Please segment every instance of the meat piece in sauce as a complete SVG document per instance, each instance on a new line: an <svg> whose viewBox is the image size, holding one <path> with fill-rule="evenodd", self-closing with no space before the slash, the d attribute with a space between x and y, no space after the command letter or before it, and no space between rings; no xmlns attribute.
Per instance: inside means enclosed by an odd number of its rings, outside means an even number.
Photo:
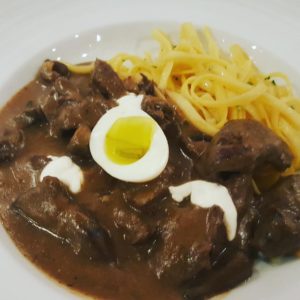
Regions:
<svg viewBox="0 0 300 300"><path fill-rule="evenodd" d="M157 199L158 200L162 200L169 193L168 189L170 185L174 185L177 181L181 182L190 180L191 176L192 165L190 160L182 155L173 158L178 160L176 161L169 160L168 164L161 174L158 177L151 181L146 183L124 184L124 195L126 202L138 209L143 208L155 203Z"/></svg>
<svg viewBox="0 0 300 300"><path fill-rule="evenodd" d="M68 77L70 74L68 69L66 65L58 61L48 60L46 60L42 65L40 70L39 73L40 77L44 80L48 82L52 82L61 76Z"/></svg>
<svg viewBox="0 0 300 300"><path fill-rule="evenodd" d="M49 123L57 114L59 109L65 106L79 104L82 99L81 98L79 89L72 83L70 79L62 77L58 77L54 82L50 90L48 95L41 101L41 108Z"/></svg>
<svg viewBox="0 0 300 300"><path fill-rule="evenodd" d="M184 299L189 300L201 300L214 295L228 290L234 287L243 282L252 275L253 264L253 260L249 258L246 254L240 251L235 251L232 249L226 249L220 256L218 261L214 262L214 266L211 270L202 272L193 280L186 284L184 291Z"/></svg>
<svg viewBox="0 0 300 300"><path fill-rule="evenodd" d="M56 178L50 177L45 177L43 181L39 183L37 187L30 189L26 192L18 197L11 207L12 211L24 218L28 222L37 228L50 232L52 236L60 239L71 246L75 254L80 254L85 256L89 259L113 260L113 254L112 247L109 235L106 230L99 225L96 220L81 209L71 198L64 187Z"/></svg>
<svg viewBox="0 0 300 300"><path fill-rule="evenodd" d="M90 152L89 149L89 142L91 131L89 127L85 125L79 125L72 137L68 145L68 149L71 153L83 156L88 156Z"/></svg>
<svg viewBox="0 0 300 300"><path fill-rule="evenodd" d="M272 165L279 171L283 171L290 166L293 158L291 153L286 143L273 133L270 129L258 122L253 120L236 120L227 122L219 133L214 136L210 145L207 151L206 163L208 169L214 173L225 172L251 172L263 165Z"/></svg>
<svg viewBox="0 0 300 300"><path fill-rule="evenodd" d="M51 160L52 159L48 157L43 155L33 155L30 160L30 164L33 170L40 170L44 168Z"/></svg>
<svg viewBox="0 0 300 300"><path fill-rule="evenodd" d="M124 252L125 264L117 268L108 269L104 264L83 267L75 255L70 260L79 272L85 269L85 277L77 288L100 297L105 289L91 283L102 271L118 283L125 283L123 288L115 294L121 298L142 298L139 293L131 293L132 284L141 272L145 271L145 279L150 268L161 280L166 280L173 289L182 293L186 299L202 299L235 286L252 275L253 257L260 251L267 258L291 254L299 249L300 232L299 175L283 179L273 188L261 197L255 197L252 185L252 175L266 165L272 165L280 172L290 165L292 156L285 143L268 129L255 121L243 120L229 122L212 140L188 126L188 130L184 130L184 121L177 114L176 109L159 95L154 83L142 74L142 81L135 83L130 77L123 82L107 63L97 59L92 77L70 73L63 63L46 60L40 71L38 81L43 87L40 97L44 97L40 107L37 98L25 108L23 113L15 118L16 123L31 139L33 135L28 127L37 125L41 121L49 121L41 130L48 131L57 138L54 144L40 137L54 153L57 149L57 144L73 154L87 156L90 130L104 113L116 104L114 100L128 91L145 95L141 107L156 120L166 133L170 147L170 159L166 168L158 178L146 183L132 184L121 182L111 177L91 160L79 158L85 169L84 194L79 196L80 206L68 193L63 185L56 178L46 177L43 182L18 197L11 207L15 217L20 218L22 226L27 221L39 230L47 231L49 240L55 237L67 246L54 252L63 253L68 246L78 255L83 255L89 259L114 260L114 252L108 231L100 225L98 219L109 228L118 253ZM168 196L168 187L197 178L206 179L207 174L199 170L205 166L215 180L228 188L238 212L238 228L235 240L228 243L223 218L223 212L216 206L206 210L196 207L185 201L178 206ZM0 161L13 159L24 144L22 131L12 130L0 138ZM48 161L48 157L25 152L25 158L29 156L32 170L41 170ZM144 279L138 285L145 290L165 285ZM134 255L139 247L148 254L144 256ZM65 131L72 137L69 143L65 140ZM132 281L119 277L124 270L126 278L132 277ZM22 168L22 163L17 166L11 165L13 171ZM54 264L65 266L65 262L58 259ZM153 236L156 242L149 246L148 242ZM139 264L131 262L139 256ZM61 281L66 282L64 278L55 274ZM52 259L51 248L47 254ZM32 237L25 237L30 242ZM92 215L97 215L97 221Z"/></svg>
<svg viewBox="0 0 300 300"><path fill-rule="evenodd" d="M94 70L92 74L92 81L94 85L97 87L104 97L109 98L115 99L119 98L125 94L126 92L124 85L122 81L119 77L117 73L115 72L114 71L110 65L104 61L98 59L95 61L95 65Z"/></svg>
<svg viewBox="0 0 300 300"><path fill-rule="evenodd" d="M139 93L143 94L148 95L154 96L155 94L155 85L153 81L148 79L144 74L141 74L142 78L138 84L138 87Z"/></svg>
<svg viewBox="0 0 300 300"><path fill-rule="evenodd" d="M208 210L206 218L206 232L208 237L209 237L212 247L210 255L211 259L212 262L216 256L217 258L224 249L224 248L227 243L227 234L226 229L224 223L224 216L223 212L219 207L215 206L213 206Z"/></svg>
<svg viewBox="0 0 300 300"><path fill-rule="evenodd" d="M258 251L262 253L266 258L270 258L287 255L291 255L300 249L300 175L292 175L282 179L268 192L262 196L262 205L260 209L260 217L259 222L256 228L253 243Z"/></svg>
<svg viewBox="0 0 300 300"><path fill-rule="evenodd" d="M133 244L137 244L146 241L153 233L153 229L145 222L142 219L138 214L132 210L126 209L115 208L113 212L114 220L117 227L123 230L125 234L125 238L129 243Z"/></svg>
<svg viewBox="0 0 300 300"><path fill-rule="evenodd" d="M123 80L124 89L125 87L126 91L130 92L131 93L139 94L139 90L137 82L130 76L128 77Z"/></svg>
<svg viewBox="0 0 300 300"><path fill-rule="evenodd" d="M59 136L61 133L72 130L76 130L82 123L91 128L92 128L103 114L109 109L115 105L114 101L106 101L98 95L93 95L79 101L70 101L62 105L59 105L55 98L50 95L46 100L42 107L42 109L46 116L50 124L50 134L53 136Z"/></svg>
<svg viewBox="0 0 300 300"><path fill-rule="evenodd" d="M23 129L28 127L42 122L46 120L44 114L41 109L39 105L33 104L32 100L28 102L24 111L16 117L15 116L15 121L18 128L23 128Z"/></svg>
<svg viewBox="0 0 300 300"><path fill-rule="evenodd" d="M172 213L170 215L162 225L161 230L161 242L155 252L153 257L150 261L150 265L158 277L173 283L178 284L182 283L194 277L200 272L211 268L211 253L213 249L213 243L215 240L215 235L219 231L218 228L210 229L207 226L208 211L194 206L179 208ZM219 211L220 213L211 215L213 221L221 227L224 227L223 222L223 213ZM223 233L221 240L226 240L226 234L225 230L221 229Z"/></svg>
<svg viewBox="0 0 300 300"><path fill-rule="evenodd" d="M180 129L179 140L179 144L182 148L184 152L192 158L195 162L196 169L198 165L198 159L203 157L211 141L211 137L208 136L202 133L196 128L186 121L181 119L180 115L178 115L179 125ZM203 169L203 162L199 166L199 173L201 174L204 172L200 169Z"/></svg>
<svg viewBox="0 0 300 300"><path fill-rule="evenodd" d="M125 200L129 203L137 208L141 208L147 205L152 204L155 200L163 198L168 192L169 175L172 172L173 168L167 166L166 168L158 178L161 180L154 180L149 183L141 184L130 184L126 185L124 193Z"/></svg>
<svg viewBox="0 0 300 300"><path fill-rule="evenodd" d="M250 175L246 174L237 174L229 178L221 181L221 184L225 185L229 191L233 200L239 216L241 216L245 214L251 204L252 206L254 202L254 193L253 189L252 178Z"/></svg>
<svg viewBox="0 0 300 300"><path fill-rule="evenodd" d="M25 142L23 131L13 127L9 128L5 128L2 132L0 136L0 163L2 162L9 161L15 158L19 151L23 149Z"/></svg>
<svg viewBox="0 0 300 300"><path fill-rule="evenodd" d="M116 105L115 101L105 99L100 94L90 90L88 95L83 96L78 88L73 84L72 80L64 77L59 77L54 82L48 95L41 100L41 109L47 120L50 125L50 135L55 137L59 136L65 132L75 131L80 125L85 125L92 128L103 114L109 109Z"/></svg>
<svg viewBox="0 0 300 300"><path fill-rule="evenodd" d="M142 94L154 96L155 94L155 83L147 78L144 74L141 74L142 78L139 82L137 82L130 76L126 78L123 82L125 89L129 92L137 94Z"/></svg>
<svg viewBox="0 0 300 300"><path fill-rule="evenodd" d="M171 127L173 128L176 124L176 115L174 107L170 104L164 100L158 97L154 96L145 96L142 102L142 109L152 117L160 126L164 131Z"/></svg>
<svg viewBox="0 0 300 300"><path fill-rule="evenodd" d="M223 181L222 184L226 186L232 198L238 213L238 220L236 237L234 241L236 247L244 251L251 251L251 242L253 237L254 231L254 227L258 221L258 212L257 208L258 204L254 194L253 184L251 175L245 174L232 176L228 179Z"/></svg>
<svg viewBox="0 0 300 300"><path fill-rule="evenodd" d="M139 209L149 205L155 202L156 200L161 199L168 193L168 183L167 178L164 178L164 181L155 180L148 184L135 184L137 185L130 184L125 186L128 186L124 192L124 195L126 202L130 203L130 204Z"/></svg>
<svg viewBox="0 0 300 300"><path fill-rule="evenodd" d="M50 122L50 131L51 135L56 136L60 136L63 132L76 130L83 121L82 114L81 116L81 111L82 103L80 102L71 102L73 103L68 103L68 104L58 108L57 112L55 116Z"/></svg>
<svg viewBox="0 0 300 300"><path fill-rule="evenodd" d="M200 134L196 136L190 136L185 133L186 132L181 132L180 136L180 140L182 144L184 151L193 158L197 159L202 157L206 151L209 145L209 141L204 135Z"/></svg>
<svg viewBox="0 0 300 300"><path fill-rule="evenodd" d="M55 100L61 103L68 101L79 101L80 99L80 93L78 88L68 79L64 77L60 77L55 80L54 85L54 90L55 94L54 96Z"/></svg>

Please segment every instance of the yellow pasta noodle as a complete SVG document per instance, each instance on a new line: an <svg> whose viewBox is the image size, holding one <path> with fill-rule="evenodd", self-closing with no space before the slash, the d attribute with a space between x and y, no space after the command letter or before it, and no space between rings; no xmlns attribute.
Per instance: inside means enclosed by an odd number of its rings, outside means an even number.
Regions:
<svg viewBox="0 0 300 300"><path fill-rule="evenodd" d="M287 143L294 155L293 167L288 171L290 173L300 168L300 100L294 95L290 81L285 74L278 72L263 74L239 45L231 46L227 55L219 48L209 29L205 27L202 31L201 38L194 26L188 23L181 26L178 43L174 44L167 35L158 30L154 31L152 36L159 43L160 49L157 54L146 53L143 57L121 53L113 57L109 62L122 79L132 76L138 81L141 73L146 75L149 79L154 81L161 90L181 111L186 119L202 132L212 136L218 132L227 121L234 119L255 119L269 127ZM81 66L68 65L70 70L77 73L88 73L92 71L93 64Z"/></svg>

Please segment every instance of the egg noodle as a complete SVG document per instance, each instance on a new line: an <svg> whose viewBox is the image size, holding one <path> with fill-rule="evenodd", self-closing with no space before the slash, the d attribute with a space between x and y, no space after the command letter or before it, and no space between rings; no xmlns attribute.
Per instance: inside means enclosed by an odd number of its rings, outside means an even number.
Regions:
<svg viewBox="0 0 300 300"><path fill-rule="evenodd" d="M267 74L260 72L249 57L238 44L230 47L229 55L225 55L218 46L209 29L205 27L199 34L193 25L186 23L181 26L178 44L173 44L169 37L159 30L155 30L151 36L160 44L160 51L156 56L151 53L145 53L144 57L122 53L113 57L109 62L123 80L129 76L138 81L141 77L141 73L145 75L156 84L181 111L187 120L202 132L211 136L215 135L224 125L227 121L237 119L254 119L264 124L270 128L288 144L294 155L293 166L287 173L291 173L300 168L300 100L294 96L291 84L288 78L285 74L278 72ZM93 64L82 66L67 65L71 71L78 73L90 73L93 69Z"/></svg>

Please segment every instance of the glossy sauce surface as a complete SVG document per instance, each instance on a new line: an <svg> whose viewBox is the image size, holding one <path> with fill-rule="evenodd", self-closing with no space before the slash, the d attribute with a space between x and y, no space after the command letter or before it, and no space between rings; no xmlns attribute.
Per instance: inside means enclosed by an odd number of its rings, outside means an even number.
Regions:
<svg viewBox="0 0 300 300"><path fill-rule="evenodd" d="M72 250L66 245L42 231L38 230L10 211L8 206L21 194L38 183L40 172L32 169L30 161L33 155L51 155L60 156L69 154L66 148L67 140L49 137L47 123L26 129L25 134L26 145L15 161L2 165L0 169L0 213L2 222L22 253L34 263L56 279L70 287L100 298L117 299L181 299L180 293L165 283L159 281L149 269L147 262L142 256L148 251L124 243L124 236L116 228L112 217L114 208L127 206L122 197L122 190L130 189L134 185L118 181L106 174L103 170L90 160L85 162L79 159L78 163L84 171L85 182L81 192L75 196L77 202L93 213L103 226L108 229L114 241L119 262L117 266L99 262L89 261L74 254ZM0 124L9 124L14 117L23 111L26 105L30 101L36 102L41 97L48 93L48 88L37 81L33 81L19 92L1 111ZM193 163L176 144L171 148L169 165L174 169L173 184L180 183L190 179ZM177 207L169 197L162 200L159 209L155 207L144 215L145 219L158 221ZM83 90L88 84L88 77L80 76L74 76L72 81L80 85ZM152 188L145 184L143 188L145 192Z"/></svg>
<svg viewBox="0 0 300 300"><path fill-rule="evenodd" d="M36 78L12 98L0 113L0 220L21 252L36 265L61 283L97 299L128 300L142 299L187 300L202 300L235 287L251 276L255 259L262 255L268 259L292 254L300 248L300 176L296 175L280 178L280 173L291 165L292 155L287 145L267 127L255 120L235 120L228 122L213 138L206 136L191 126L161 91L157 92L155 84L143 76L138 83L129 78L122 80L105 61L96 60L92 74L84 75L73 74L61 62L45 61ZM117 106L117 100L129 92L142 96L141 109L156 121L169 147L168 163L159 176L149 181L141 183L123 181L109 175L94 161L89 145L93 131L99 119L109 110ZM72 193L68 187L54 177L48 176L40 180L41 173L49 161L49 156L70 158L83 172L84 180L80 192ZM179 203L172 199L169 187L196 181L204 182L225 192L213 195L213 189L208 188L206 197L201 199L203 186L194 198L187 193ZM252 185L257 173L264 174L261 170L271 168L278 175L277 182L258 195ZM226 210L234 220L234 228L230 235L226 235ZM230 201L231 206L227 209L224 204L204 206L213 199L216 203L219 198ZM145 167L155 163L154 158Z"/></svg>

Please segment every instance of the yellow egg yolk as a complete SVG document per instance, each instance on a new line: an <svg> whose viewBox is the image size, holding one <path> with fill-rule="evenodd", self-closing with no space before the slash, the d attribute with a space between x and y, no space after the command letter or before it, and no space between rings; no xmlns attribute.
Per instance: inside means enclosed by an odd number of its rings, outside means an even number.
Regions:
<svg viewBox="0 0 300 300"><path fill-rule="evenodd" d="M107 155L109 159L115 163L120 164L130 164L135 162L142 158L146 154L150 147L152 140L155 128L155 123L152 119L148 117L138 116L133 116L131 117L127 117L121 118L114 122L114 123L106 135L105 142L105 150Z"/></svg>

